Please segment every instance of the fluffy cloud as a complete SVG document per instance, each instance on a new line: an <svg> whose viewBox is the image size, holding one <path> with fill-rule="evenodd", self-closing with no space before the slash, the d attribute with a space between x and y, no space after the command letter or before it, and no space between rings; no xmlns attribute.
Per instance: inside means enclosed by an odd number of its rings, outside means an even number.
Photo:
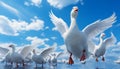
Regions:
<svg viewBox="0 0 120 69"><path fill-rule="evenodd" d="M46 26L45 28L46 30L49 29L49 26Z"/></svg>
<svg viewBox="0 0 120 69"><path fill-rule="evenodd" d="M0 32L1 34L10 35L18 35L15 31L11 26L11 24L10 26L11 22L8 18L4 16L0 16Z"/></svg>
<svg viewBox="0 0 120 69"><path fill-rule="evenodd" d="M75 4L80 2L81 5L85 4L83 2L83 0L68 0L70 1L66 0L47 0L48 3L52 6L56 8L61 9L72 4ZM29 0L31 1L26 1L25 0L24 5L28 6L32 5L35 6L40 7L40 6L42 2L42 0Z"/></svg>
<svg viewBox="0 0 120 69"><path fill-rule="evenodd" d="M20 14L18 10L7 4L1 1L0 2L0 6L4 7L5 8L9 11L13 13L14 15L15 13L18 17L19 15Z"/></svg>
<svg viewBox="0 0 120 69"><path fill-rule="evenodd" d="M24 4L27 6L33 5L39 7L42 1L43 0L30 0L30 2L25 2Z"/></svg>
<svg viewBox="0 0 120 69"><path fill-rule="evenodd" d="M41 39L37 37L27 37L26 40L31 41L31 45L34 46L38 46L45 45L45 41L46 41L50 40L46 38L45 39Z"/></svg>
<svg viewBox="0 0 120 69"><path fill-rule="evenodd" d="M120 42L117 42L116 45L112 46L112 50L110 51L115 52L120 52Z"/></svg>
<svg viewBox="0 0 120 69"><path fill-rule="evenodd" d="M72 4L75 4L79 2L83 5L83 0L68 0L70 1L66 0L47 0L48 3L52 6L56 8L61 9L64 7L68 6Z"/></svg>
<svg viewBox="0 0 120 69"><path fill-rule="evenodd" d="M58 37L53 37L55 36L51 37L52 40L56 40L57 38Z"/></svg>
<svg viewBox="0 0 120 69"><path fill-rule="evenodd" d="M42 30L44 26L44 21L43 21L39 19L33 19L31 23L27 26L26 25L26 30L37 30L35 31L39 30Z"/></svg>
<svg viewBox="0 0 120 69"><path fill-rule="evenodd" d="M24 31L35 30L35 31L42 30L44 27L44 21L41 20L37 18L33 18L32 20L33 21L29 23L24 21L18 20L14 20L16 19L11 20L4 16L0 15L0 33L2 34L15 36L20 34L19 33L20 31Z"/></svg>

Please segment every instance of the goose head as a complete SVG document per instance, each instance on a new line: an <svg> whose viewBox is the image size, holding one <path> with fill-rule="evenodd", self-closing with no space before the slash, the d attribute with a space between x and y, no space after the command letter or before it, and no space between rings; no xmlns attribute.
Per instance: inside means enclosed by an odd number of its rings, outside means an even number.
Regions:
<svg viewBox="0 0 120 69"><path fill-rule="evenodd" d="M100 38L104 38L105 37L105 33L101 33Z"/></svg>
<svg viewBox="0 0 120 69"><path fill-rule="evenodd" d="M15 49L15 46L12 44L8 46L11 47L9 48Z"/></svg>
<svg viewBox="0 0 120 69"><path fill-rule="evenodd" d="M74 6L71 11L71 16L72 18L76 18L78 14L78 7L76 6Z"/></svg>

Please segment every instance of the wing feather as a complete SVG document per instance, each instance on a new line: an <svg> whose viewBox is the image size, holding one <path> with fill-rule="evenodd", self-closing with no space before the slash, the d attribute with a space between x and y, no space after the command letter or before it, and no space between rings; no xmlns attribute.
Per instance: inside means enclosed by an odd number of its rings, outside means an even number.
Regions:
<svg viewBox="0 0 120 69"><path fill-rule="evenodd" d="M96 36L106 30L112 26L112 24L116 22L116 16L114 12L112 15L112 16L109 17L103 20L98 20L91 24L85 27L82 31L86 33L87 37L90 39Z"/></svg>
<svg viewBox="0 0 120 69"><path fill-rule="evenodd" d="M55 16L52 11L49 13L50 18L52 22L55 26L55 28L59 31L62 36L63 36L63 35L68 29L68 27L64 20Z"/></svg>
<svg viewBox="0 0 120 69"><path fill-rule="evenodd" d="M5 56L6 56L9 51L9 49L0 47L0 58L1 58Z"/></svg>
<svg viewBox="0 0 120 69"><path fill-rule="evenodd" d="M56 57L58 58L59 57L66 54L62 53L64 52L59 52Z"/></svg>
<svg viewBox="0 0 120 69"><path fill-rule="evenodd" d="M20 53L22 55L23 59L36 47L33 46L27 46L23 48Z"/></svg>
<svg viewBox="0 0 120 69"><path fill-rule="evenodd" d="M117 41L116 37L112 34L114 33L111 33L111 37L108 38L104 40L104 44L106 47L106 48L115 44Z"/></svg>
<svg viewBox="0 0 120 69"><path fill-rule="evenodd" d="M45 58L52 52L56 49L55 48L54 46L52 47L50 47L42 51L40 55L41 56Z"/></svg>

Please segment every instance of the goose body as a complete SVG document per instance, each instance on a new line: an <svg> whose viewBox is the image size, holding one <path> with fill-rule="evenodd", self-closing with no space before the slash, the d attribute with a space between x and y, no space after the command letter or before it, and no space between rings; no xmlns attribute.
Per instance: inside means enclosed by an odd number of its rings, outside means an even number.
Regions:
<svg viewBox="0 0 120 69"><path fill-rule="evenodd" d="M22 63L24 67L24 61L26 57L31 51L34 47L33 46L29 46L23 47L23 48L20 53L16 52L15 50L15 46L13 45L8 46L11 48L12 48L11 59L12 62L15 63L16 63L16 67L18 67L18 63Z"/></svg>
<svg viewBox="0 0 120 69"><path fill-rule="evenodd" d="M36 54L35 50L34 48L33 53L32 59L36 64L36 68L37 66L37 64L42 64L42 68L44 63L45 64L46 63L46 59L49 54L54 50L54 47L49 47L51 48L48 48L44 50L39 54Z"/></svg>
<svg viewBox="0 0 120 69"><path fill-rule="evenodd" d="M88 46L86 40L87 42L87 40L84 33L79 31L78 28L77 30L73 31L75 30L71 31L73 30L69 30L65 36L65 40L64 38L66 46L68 51L69 52L75 55L75 57L81 58L79 57L83 55L82 54L81 52L83 52L83 50L89 51L87 49ZM87 57L87 53L86 51L86 55ZM77 50L76 51L76 49L77 49Z"/></svg>
<svg viewBox="0 0 120 69"><path fill-rule="evenodd" d="M63 56L63 52L58 52L60 53L55 52L57 53L54 53L50 55L49 56L49 60L48 61L50 65L56 66L57 64L57 58L61 56L62 54Z"/></svg>
<svg viewBox="0 0 120 69"><path fill-rule="evenodd" d="M42 56L37 56L39 55L34 54L32 58L35 63L38 64L44 64L46 62Z"/></svg>
<svg viewBox="0 0 120 69"><path fill-rule="evenodd" d="M96 61L98 62L98 58L102 56L102 61L105 61L104 54L105 56L106 49L110 46L114 45L116 43L116 39L114 35L112 34L114 33L111 33L111 37L109 37L103 40L103 38L105 35L103 32L100 36L100 42L98 46L95 46L94 53L94 57L96 57Z"/></svg>

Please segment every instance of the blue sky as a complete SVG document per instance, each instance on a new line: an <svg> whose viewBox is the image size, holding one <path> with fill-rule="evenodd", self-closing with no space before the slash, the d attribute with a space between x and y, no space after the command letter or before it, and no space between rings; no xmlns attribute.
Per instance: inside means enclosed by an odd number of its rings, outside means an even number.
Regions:
<svg viewBox="0 0 120 69"><path fill-rule="evenodd" d="M59 32L57 31L53 31L54 26L50 20L49 16L49 12L52 10L56 16L60 17L61 18L66 21L67 24L70 25L70 12L73 6L77 6L79 7L79 11L77 21L80 30L81 30L86 26L91 23L99 19L103 19L108 17L112 15L113 12L115 12L117 17L117 21L118 22L114 23L113 27L104 32L108 35L106 36L110 36L110 33L108 32L113 32L119 42L120 34L119 36L120 30L120 8L120 1L118 0L68 0L70 1L66 0L0 0L0 43L1 45L16 44L17 46L32 45L37 45L41 47L47 47L53 45L63 46L64 44L63 40Z"/></svg>

